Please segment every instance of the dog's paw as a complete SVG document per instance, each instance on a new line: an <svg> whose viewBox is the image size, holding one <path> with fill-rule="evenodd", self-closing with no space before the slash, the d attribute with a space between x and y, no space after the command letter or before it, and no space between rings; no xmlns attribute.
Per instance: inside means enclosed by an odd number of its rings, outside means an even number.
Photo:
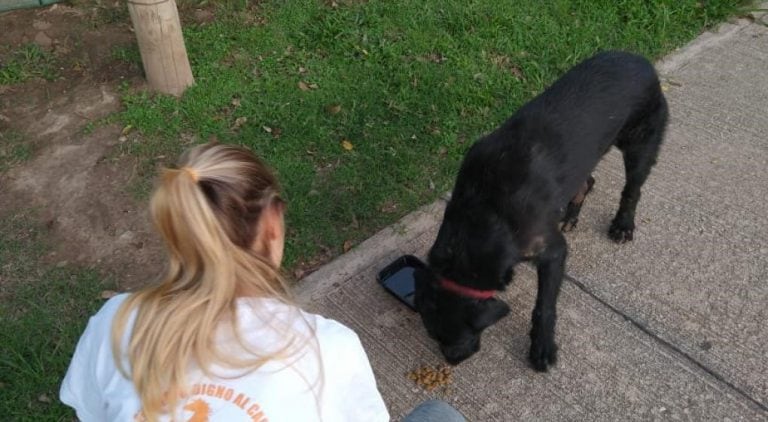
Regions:
<svg viewBox="0 0 768 422"><path fill-rule="evenodd" d="M567 233L570 232L576 228L578 222L578 218L571 218L566 220L565 220L561 223L561 227L560 228L563 233Z"/></svg>
<svg viewBox="0 0 768 422"><path fill-rule="evenodd" d="M535 370L539 372L547 372L549 367L555 365L557 361L558 346L552 341L550 342L536 342L532 343L529 355L529 361L533 368Z"/></svg>
<svg viewBox="0 0 768 422"><path fill-rule="evenodd" d="M611 225L609 229L609 237L616 242L621 244L633 240L634 224L633 222L625 222L617 220L614 220Z"/></svg>

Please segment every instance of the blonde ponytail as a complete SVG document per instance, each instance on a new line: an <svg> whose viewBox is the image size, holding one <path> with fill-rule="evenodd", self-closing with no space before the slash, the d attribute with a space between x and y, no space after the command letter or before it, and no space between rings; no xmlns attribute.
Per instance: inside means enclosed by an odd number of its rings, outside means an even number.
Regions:
<svg viewBox="0 0 768 422"><path fill-rule="evenodd" d="M273 298L286 303L292 302L285 282L278 269L266 258L252 251L258 220L263 210L280 203L278 181L253 153L239 147L222 145L202 145L194 148L181 157L180 169L166 169L150 202L151 217L167 248L169 256L167 273L159 284L146 287L131 295L120 308L113 323L112 342L114 357L120 370L133 381L141 400L144 415L149 421L173 410L185 393L189 365L194 364L209 376L213 364L250 371L275 358L291 356L307 340L287 332L282 347L264 352L254 350L244 342L237 327L236 302L239 292L246 291L251 295ZM222 322L231 322L236 340L244 353L227 353L213 343L215 332ZM127 323L134 310L136 315L128 344L123 344Z"/></svg>

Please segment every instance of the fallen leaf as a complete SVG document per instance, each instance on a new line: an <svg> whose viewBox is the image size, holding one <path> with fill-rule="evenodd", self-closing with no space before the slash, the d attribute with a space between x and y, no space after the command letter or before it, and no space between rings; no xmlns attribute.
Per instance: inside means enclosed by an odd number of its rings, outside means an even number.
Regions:
<svg viewBox="0 0 768 422"><path fill-rule="evenodd" d="M397 203L393 201L387 201L380 207L380 211L386 213L391 213L396 211L398 207Z"/></svg>
<svg viewBox="0 0 768 422"><path fill-rule="evenodd" d="M268 133L272 133L272 128L267 126L263 126L263 130Z"/></svg>
<svg viewBox="0 0 768 422"><path fill-rule="evenodd" d="M239 107L241 104L241 100L238 98L234 98L231 103L234 107Z"/></svg>
<svg viewBox="0 0 768 422"><path fill-rule="evenodd" d="M246 123L247 121L247 117L243 116L244 117L240 117L235 120L233 128L236 129L240 127Z"/></svg>
<svg viewBox="0 0 768 422"><path fill-rule="evenodd" d="M318 85L314 83L312 83L308 85L309 88L314 90L318 88Z"/></svg>
<svg viewBox="0 0 768 422"><path fill-rule="evenodd" d="M349 140L345 139L343 141L342 139L341 145L345 150L350 151L354 148L354 146Z"/></svg>
<svg viewBox="0 0 768 422"><path fill-rule="evenodd" d="M298 71L300 74L304 74L307 73L307 69L303 67L299 67Z"/></svg>
<svg viewBox="0 0 768 422"><path fill-rule="evenodd" d="M301 81L299 81L298 86L302 91L308 91L310 88L305 82Z"/></svg>
<svg viewBox="0 0 768 422"><path fill-rule="evenodd" d="M100 298L106 300L111 298L117 295L118 293L112 290L105 290L100 293Z"/></svg>
<svg viewBox="0 0 768 422"><path fill-rule="evenodd" d="M353 242L350 240L346 240L343 244L343 250L345 253L349 251L352 247L353 246Z"/></svg>
<svg viewBox="0 0 768 422"><path fill-rule="evenodd" d="M39 401L43 403L51 403L52 401L46 394L42 394L38 397L38 401Z"/></svg>
<svg viewBox="0 0 768 422"><path fill-rule="evenodd" d="M438 53L431 53L425 56L425 60L431 61L438 64L444 62L446 59L442 54Z"/></svg>
<svg viewBox="0 0 768 422"><path fill-rule="evenodd" d="M662 83L661 85L661 89L664 93L665 92L669 91L669 85Z"/></svg>
<svg viewBox="0 0 768 422"><path fill-rule="evenodd" d="M122 129L121 134L122 135L124 136L129 134L133 128L133 126L129 124Z"/></svg>
<svg viewBox="0 0 768 422"><path fill-rule="evenodd" d="M331 104L327 106L326 107L326 112L332 115L338 114L341 110L341 108L342 108L340 104Z"/></svg>

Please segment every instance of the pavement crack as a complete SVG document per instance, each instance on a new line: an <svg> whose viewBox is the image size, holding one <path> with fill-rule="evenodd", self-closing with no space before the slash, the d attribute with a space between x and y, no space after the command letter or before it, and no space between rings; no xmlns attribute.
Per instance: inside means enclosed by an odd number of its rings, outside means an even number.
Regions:
<svg viewBox="0 0 768 422"><path fill-rule="evenodd" d="M681 356L685 360L731 390L734 394L742 397L764 412L768 413L768 406L752 396L741 388L728 381L724 376L704 364L676 345L666 340L657 334L644 324L640 322L600 297L579 280L567 274L563 278L570 282L579 289L612 312L620 316L651 338L666 348Z"/></svg>

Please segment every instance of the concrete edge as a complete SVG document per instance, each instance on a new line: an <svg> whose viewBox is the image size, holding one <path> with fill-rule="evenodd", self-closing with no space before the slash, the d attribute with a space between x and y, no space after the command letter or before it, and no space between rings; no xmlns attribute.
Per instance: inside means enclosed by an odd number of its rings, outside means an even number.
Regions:
<svg viewBox="0 0 768 422"><path fill-rule="evenodd" d="M686 66L696 56L706 49L710 48L723 42L732 37L751 23L748 19L739 19L734 23L726 22L713 31L708 31L703 33L695 39L686 45L675 50L656 63L656 69L662 76L669 73L676 71Z"/></svg>
<svg viewBox="0 0 768 422"><path fill-rule="evenodd" d="M697 55L702 51L713 46L720 44L733 36L740 31L753 23L752 19L738 18L724 22L712 31L705 31L696 38L687 44L669 53L663 58L656 63L657 71L662 75L676 71L685 66ZM753 10L747 14L754 20L764 20L768 15L768 10L758 10L761 9L768 9L768 2L757 2L749 8Z"/></svg>
<svg viewBox="0 0 768 422"><path fill-rule="evenodd" d="M345 281L370 265L372 261L380 260L396 252L409 241L433 227L441 221L444 207L446 202L443 198L424 206L407 215L394 224L384 228L346 253L339 256L297 283L295 289L296 299L301 303L306 303L311 301L336 283Z"/></svg>

